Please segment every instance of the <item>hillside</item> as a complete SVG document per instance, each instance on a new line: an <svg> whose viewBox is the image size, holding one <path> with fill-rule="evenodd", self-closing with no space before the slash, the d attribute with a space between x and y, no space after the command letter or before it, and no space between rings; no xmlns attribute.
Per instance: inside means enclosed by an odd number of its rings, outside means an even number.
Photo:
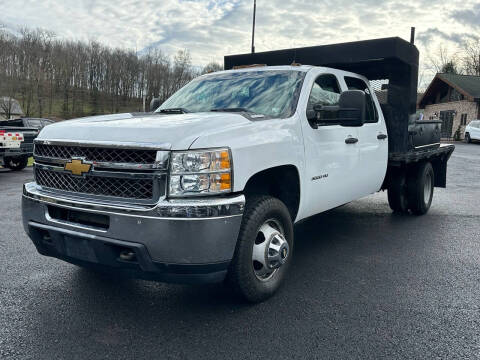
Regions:
<svg viewBox="0 0 480 360"><path fill-rule="evenodd" d="M152 97L159 97L162 101L200 73L192 66L188 51L180 51L172 58L163 54L160 50L156 49L139 56L134 51L122 49L113 49L92 41L88 43L60 40L49 32L24 30L19 35L0 30L0 95L16 99L20 102L25 116L34 117L45 117L57 119L67 119L82 116L129 111L141 111L143 107L143 99L145 95L148 105Z"/></svg>

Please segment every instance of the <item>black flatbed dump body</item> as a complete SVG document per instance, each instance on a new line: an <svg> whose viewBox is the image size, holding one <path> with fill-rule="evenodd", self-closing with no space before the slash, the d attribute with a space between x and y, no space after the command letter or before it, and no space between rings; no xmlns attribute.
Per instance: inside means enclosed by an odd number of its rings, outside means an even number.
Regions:
<svg viewBox="0 0 480 360"><path fill-rule="evenodd" d="M412 152L419 153L413 157L420 157L427 154L423 151L416 150L408 129L410 116L416 112L419 53L414 45L398 37L378 39L308 47L279 50L264 52L225 56L224 61L225 69L254 64L264 64L268 66L298 64L328 67L349 71L360 74L371 80L382 80L388 82L387 103L382 108L389 135L389 154L396 154L392 157L398 160L398 155Z"/></svg>
<svg viewBox="0 0 480 360"><path fill-rule="evenodd" d="M393 166L401 166L402 164L406 164L418 162L427 159L431 159L440 156L444 157L447 162L456 147L452 144L442 144L437 148L432 148L428 149L411 151L403 153L389 153L389 164Z"/></svg>
<svg viewBox="0 0 480 360"><path fill-rule="evenodd" d="M455 148L455 146L451 144L440 144L440 146L436 148L430 148L419 150L414 150L405 152L393 153L389 153L389 157L387 173L382 189L387 189L391 178L391 170L395 168L408 168L413 166L417 163L424 161L429 161L432 165L434 169L434 175L435 179L434 181L435 187L445 188L447 180L447 163L451 156Z"/></svg>
<svg viewBox="0 0 480 360"><path fill-rule="evenodd" d="M398 37L385 38L326 45L225 56L224 61L225 70L256 64L264 64L268 66L299 64L334 68L364 75L369 81L382 80L383 84L388 84L387 89L386 104L382 104L382 110L386 123L389 139L389 159L387 173L382 190L387 188L391 177L392 169L400 167L407 169L422 161L430 161L435 171L435 187L446 187L446 180L447 162L454 150L454 145L444 144L439 145L439 137L434 143L418 144L418 137L415 138L417 126L425 128L431 122L425 121L411 121L412 117L416 112L419 54L418 50L413 44ZM430 134L433 139L433 126Z"/></svg>

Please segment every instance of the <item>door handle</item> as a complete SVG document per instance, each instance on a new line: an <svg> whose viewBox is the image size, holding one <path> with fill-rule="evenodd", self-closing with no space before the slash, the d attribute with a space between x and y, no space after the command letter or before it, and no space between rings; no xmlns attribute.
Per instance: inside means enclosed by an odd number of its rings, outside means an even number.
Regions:
<svg viewBox="0 0 480 360"><path fill-rule="evenodd" d="M378 134L377 137L378 140L383 140L387 138L387 135L385 134L380 133L382 134Z"/></svg>
<svg viewBox="0 0 480 360"><path fill-rule="evenodd" d="M350 138L346 138L345 141L346 144L354 144L358 142L358 139L353 137L348 137Z"/></svg>

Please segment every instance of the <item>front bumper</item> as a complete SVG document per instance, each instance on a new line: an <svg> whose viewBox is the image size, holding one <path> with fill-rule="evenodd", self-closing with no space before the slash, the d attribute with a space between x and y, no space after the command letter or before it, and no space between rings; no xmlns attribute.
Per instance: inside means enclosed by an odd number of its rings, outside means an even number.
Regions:
<svg viewBox="0 0 480 360"><path fill-rule="evenodd" d="M133 206L127 207L123 204L99 204L72 197L59 197L41 188L35 183L24 184L22 204L23 222L25 230L41 254L58 258L79 265L105 269L141 278L175 282L209 282L222 281L233 256L242 218L245 199L243 195L230 197L188 200L161 201L154 207ZM133 253L133 259L123 260L120 254L125 251Z"/></svg>

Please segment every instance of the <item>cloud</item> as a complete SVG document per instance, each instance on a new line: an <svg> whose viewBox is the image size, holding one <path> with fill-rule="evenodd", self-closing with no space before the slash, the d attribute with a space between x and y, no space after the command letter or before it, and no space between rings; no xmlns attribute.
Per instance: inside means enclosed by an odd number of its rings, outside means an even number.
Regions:
<svg viewBox="0 0 480 360"><path fill-rule="evenodd" d="M194 64L203 65L212 61L222 62L223 55L250 52L253 0L39 0L0 0L0 21L12 30L21 27L35 28L39 27L53 31L61 38L87 41L93 39L110 46L141 50L158 47L169 55L184 49L189 49ZM256 50L261 51L292 47L307 46L380 37L399 36L409 40L410 26L417 26L417 43L423 58L428 48L444 43L455 47L466 39L476 37L480 23L480 5L477 0L451 0L447 1L413 0L258 0L257 5Z"/></svg>
<svg viewBox="0 0 480 360"><path fill-rule="evenodd" d="M451 16L459 22L464 24L468 24L475 28L480 28L480 3L476 3L471 9L460 10L454 11Z"/></svg>
<svg viewBox="0 0 480 360"><path fill-rule="evenodd" d="M474 39L478 39L477 35L470 33L447 33L442 31L437 28L430 28L425 31L419 32L417 36L417 40L424 45L428 46L437 38L448 42L452 42L456 44L461 44L468 40Z"/></svg>

